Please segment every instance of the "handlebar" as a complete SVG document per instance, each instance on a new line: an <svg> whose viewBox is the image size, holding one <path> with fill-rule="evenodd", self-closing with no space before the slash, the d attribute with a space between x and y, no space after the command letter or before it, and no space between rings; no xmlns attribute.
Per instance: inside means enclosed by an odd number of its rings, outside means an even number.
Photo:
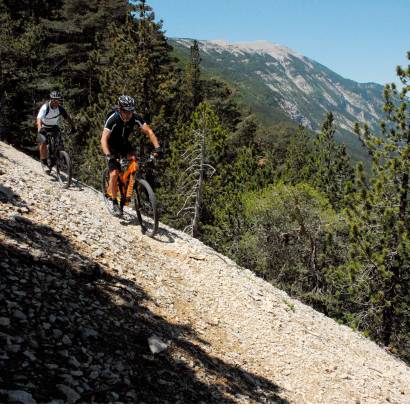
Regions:
<svg viewBox="0 0 410 410"><path fill-rule="evenodd" d="M148 155L150 156L145 157L137 158L137 161L140 166L142 166L146 164L153 164L156 160L156 159L153 154ZM122 168L123 168L127 167L130 161L126 157L125 157L118 158L118 162L119 161Z"/></svg>

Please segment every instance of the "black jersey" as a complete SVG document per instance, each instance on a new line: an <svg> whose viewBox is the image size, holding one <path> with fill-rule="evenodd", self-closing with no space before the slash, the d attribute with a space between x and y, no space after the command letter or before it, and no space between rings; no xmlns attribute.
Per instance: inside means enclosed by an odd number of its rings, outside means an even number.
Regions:
<svg viewBox="0 0 410 410"><path fill-rule="evenodd" d="M144 120L141 116L135 113L128 122L124 122L121 117L119 112L115 111L106 120L104 128L110 130L110 135L108 140L108 144L111 149L121 151L123 147L128 146L130 141L128 139L134 128L136 124L140 128L142 128L146 122Z"/></svg>

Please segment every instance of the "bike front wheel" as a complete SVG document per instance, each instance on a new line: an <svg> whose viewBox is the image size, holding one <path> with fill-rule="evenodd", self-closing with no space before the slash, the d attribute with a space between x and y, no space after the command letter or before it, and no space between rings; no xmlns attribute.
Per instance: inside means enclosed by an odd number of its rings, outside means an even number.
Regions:
<svg viewBox="0 0 410 410"><path fill-rule="evenodd" d="M70 186L72 178L72 172L71 161L69 156L67 152L63 151L60 151L59 154L58 158L56 162L56 167L57 177L59 182L64 188L68 188Z"/></svg>
<svg viewBox="0 0 410 410"><path fill-rule="evenodd" d="M152 238L157 233L158 229L159 220L156 200L154 192L148 182L143 179L137 179L135 183L133 195L133 202L135 210L137 214L138 220L141 226L142 233Z"/></svg>

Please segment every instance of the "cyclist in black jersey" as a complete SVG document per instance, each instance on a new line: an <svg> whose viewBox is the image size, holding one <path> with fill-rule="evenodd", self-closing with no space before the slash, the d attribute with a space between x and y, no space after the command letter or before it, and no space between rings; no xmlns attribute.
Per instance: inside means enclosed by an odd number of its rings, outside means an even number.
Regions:
<svg viewBox="0 0 410 410"><path fill-rule="evenodd" d="M147 135L154 147L154 156L159 157L162 153L157 137L149 125L145 122L143 118L135 112L135 102L133 98L129 96L124 95L119 97L118 102L119 109L114 111L106 120L102 134L101 141L102 150L105 155L108 162L110 177L108 190L112 193L113 209L113 213L117 216L122 216L122 210L116 199L117 195L117 180L120 170L119 157L125 156L129 159L135 158L135 151L128 139L135 126L138 126L143 133Z"/></svg>

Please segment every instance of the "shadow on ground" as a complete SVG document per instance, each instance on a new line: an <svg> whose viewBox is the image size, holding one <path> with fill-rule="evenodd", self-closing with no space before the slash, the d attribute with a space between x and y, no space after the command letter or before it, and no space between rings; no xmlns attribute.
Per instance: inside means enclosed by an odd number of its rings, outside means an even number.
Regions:
<svg viewBox="0 0 410 410"><path fill-rule="evenodd" d="M48 226L34 223L26 216L11 217L0 210L0 265L2 273L0 277L0 402L14 402L8 391L22 390L32 395L36 403L59 402L98 403L232 403L237 401L283 403L278 386L270 382L211 356L194 342L199 340L190 327L173 325L143 306L149 296L133 281L119 278L112 275L95 262L77 251L68 239ZM168 348L160 353L152 355L147 341L153 334L169 344ZM2 196L2 202L7 201L17 209L22 206L17 196Z"/></svg>

